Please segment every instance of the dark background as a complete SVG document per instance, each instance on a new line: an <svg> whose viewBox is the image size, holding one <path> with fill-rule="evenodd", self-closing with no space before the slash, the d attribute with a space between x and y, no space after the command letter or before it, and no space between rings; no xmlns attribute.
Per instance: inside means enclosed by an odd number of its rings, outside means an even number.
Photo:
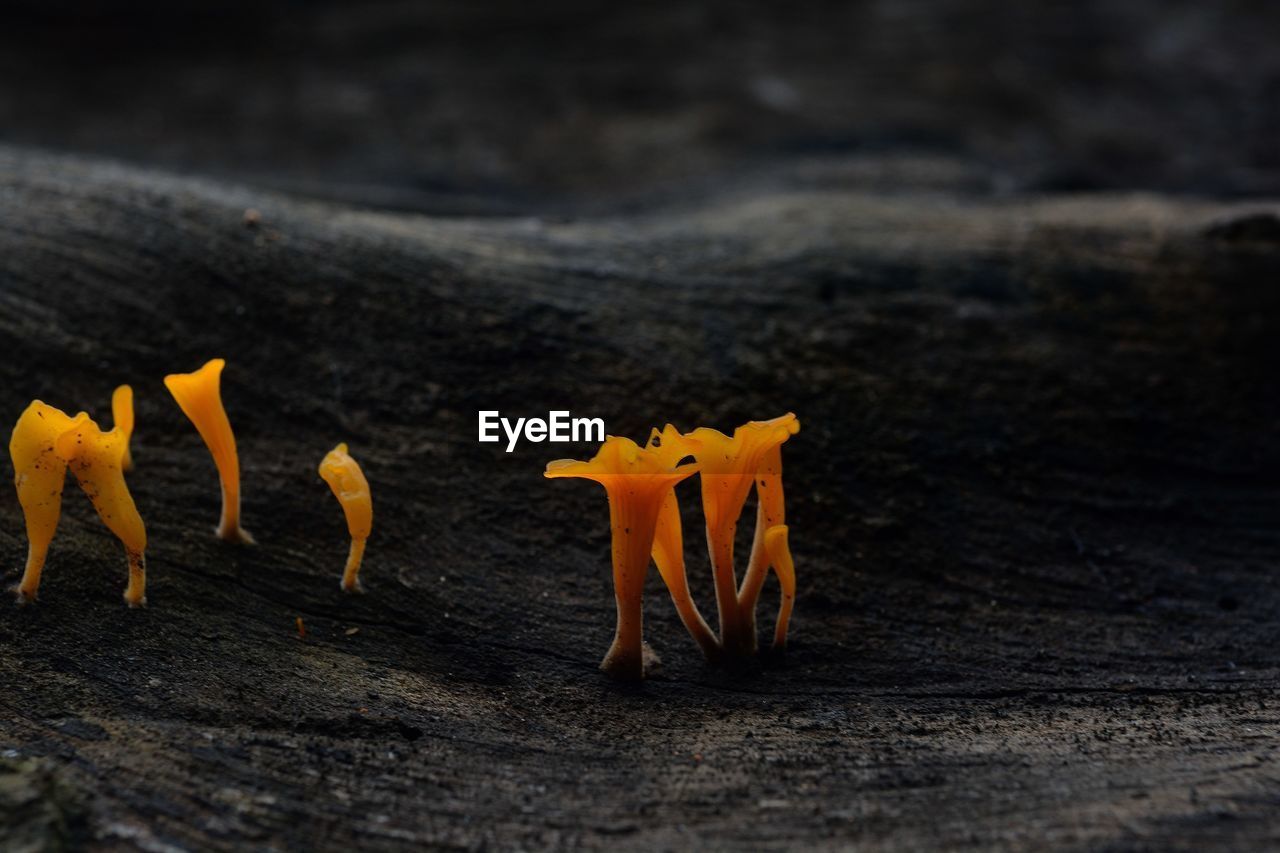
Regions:
<svg viewBox="0 0 1280 853"><path fill-rule="evenodd" d="M955 848L1237 849L1275 844L1280 564L1280 206L1280 17L1268 3L969 3L937 1L829 4L14 3L0 15L0 415L14 420L33 397L105 421L111 388L133 383L139 411L130 486L149 529L149 608L126 611L121 551L71 483L37 606L0 610L0 846L18 849ZM790 650L733 673L705 666L651 575L645 637L663 660L641 687L614 685L596 669L613 630L607 509L597 486L541 478L546 460L594 448L524 444L512 455L476 442L476 410L540 416L552 407L605 418L611 432L641 438L662 422L724 428L794 409L804 426L783 451L799 587ZM212 463L160 381L225 356L224 395L243 458L245 523L260 545L234 549L212 538L219 503ZM361 598L336 589L346 545L339 510L314 470L326 450L344 439L367 469L376 506ZM715 618L695 486L681 488L691 586L708 618ZM3 582L17 581L26 544L17 500L0 493ZM771 625L778 589L769 581L759 619Z"/></svg>
<svg viewBox="0 0 1280 853"><path fill-rule="evenodd" d="M984 186L996 191L1141 189L1237 196L1273 195L1280 187L1280 17L1264 2L1053 2L1022 4L976 0L894 0L890 2L725 2L664 4L451 2L21 2L6 4L0 43L0 139L393 204L543 207L560 195L609 200L768 170L779 158L921 153L964 160Z"/></svg>

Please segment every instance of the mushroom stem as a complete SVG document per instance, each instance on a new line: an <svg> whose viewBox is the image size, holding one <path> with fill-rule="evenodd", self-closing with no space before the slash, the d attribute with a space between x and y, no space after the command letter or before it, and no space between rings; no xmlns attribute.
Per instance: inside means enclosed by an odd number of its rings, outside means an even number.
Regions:
<svg viewBox="0 0 1280 853"><path fill-rule="evenodd" d="M642 610L637 604L625 600L619 594L616 599L617 609L617 620L614 638L608 651L600 665L600 669L613 678L625 681L641 681L644 676L642 633Z"/></svg>
<svg viewBox="0 0 1280 853"><path fill-rule="evenodd" d="M678 502L673 488L665 496L658 516L653 551L653 558L668 589L679 616L691 636L699 646L707 660L714 663L720 659L721 650L719 642L699 611L689 589L683 552L681 524Z"/></svg>
<svg viewBox="0 0 1280 853"><path fill-rule="evenodd" d="M111 401L113 424L115 428L119 429L123 437L124 443L122 470L127 472L133 467L130 445L135 423L133 401L133 392L130 385L121 385L114 390Z"/></svg>
<svg viewBox="0 0 1280 853"><path fill-rule="evenodd" d="M216 535L222 540L237 544L257 544L251 534L241 526L240 519L241 505L238 474L233 478L223 478L221 483L222 506L219 524L216 529Z"/></svg>
<svg viewBox="0 0 1280 853"><path fill-rule="evenodd" d="M738 606L744 625L744 630L750 639L751 651L755 651L757 647L756 613L758 600L770 565L770 558L765 543L766 531L769 525L765 515L765 508L762 503L757 509L756 526L749 561L737 599Z"/></svg>
<svg viewBox="0 0 1280 853"><path fill-rule="evenodd" d="M788 527L783 524L769 528L764 537L764 541L781 588L781 602L776 624L773 645L774 649L780 651L785 650L787 639L787 631L795 597L795 576L794 567L788 544Z"/></svg>
<svg viewBox="0 0 1280 853"><path fill-rule="evenodd" d="M129 579L123 597L128 607L145 607L147 602L145 593L146 581L145 553L127 549L127 556L129 572Z"/></svg>
<svg viewBox="0 0 1280 853"><path fill-rule="evenodd" d="M615 489L608 489L612 530L612 553L617 622L613 642L601 665L601 669L614 678L639 681L644 675L643 646L643 588L654 540L657 517L657 503L652 501L633 501L615 494Z"/></svg>
<svg viewBox="0 0 1280 853"><path fill-rule="evenodd" d="M736 578L733 561L734 540L736 521L721 528L707 527L708 550L711 555L717 603L719 614L721 647L726 658L745 658L751 654L754 644L746 632L746 626L738 603Z"/></svg>
<svg viewBox="0 0 1280 853"><path fill-rule="evenodd" d="M712 630L696 607L686 585L679 596L675 589L671 589L673 602L680 618L689 633L699 647L708 662L716 663L720 660L722 651L720 644Z"/></svg>
<svg viewBox="0 0 1280 853"><path fill-rule="evenodd" d="M49 547L49 541L38 542L33 539L29 543L27 560L21 582L13 588L18 604L28 604L34 602L37 598L41 578Z"/></svg>
<svg viewBox="0 0 1280 853"><path fill-rule="evenodd" d="M738 597L738 603L754 651L756 644L756 613L758 600L771 564L775 565L766 541L767 534L772 528L785 524L785 509L782 479L781 446L776 444L762 454L754 480L757 502L756 525L748 565Z"/></svg>
<svg viewBox="0 0 1280 853"><path fill-rule="evenodd" d="M358 578L367 539L362 538L352 538L348 557L345 567L341 587L346 593L363 593L363 587Z"/></svg>
<svg viewBox="0 0 1280 853"><path fill-rule="evenodd" d="M125 440L119 427L104 433L94 421L86 419L58 437L56 447L104 523L121 542L125 549L130 575L123 600L131 607L145 606L145 564L143 556L147 542L145 526L125 481L122 470Z"/></svg>

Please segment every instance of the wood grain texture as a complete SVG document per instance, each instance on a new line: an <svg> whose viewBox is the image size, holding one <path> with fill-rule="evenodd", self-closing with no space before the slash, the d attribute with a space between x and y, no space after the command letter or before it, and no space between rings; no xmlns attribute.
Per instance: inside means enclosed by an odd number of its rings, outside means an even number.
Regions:
<svg viewBox="0 0 1280 853"><path fill-rule="evenodd" d="M123 552L72 487L36 608L0 607L0 850L835 849L1240 849L1277 847L1280 560L1280 203L1280 16L1267 0L1086 0L1018 5L995 0L715 1L676 4L231 0L14 0L0 14L0 424L35 398L105 419L118 382L136 388L133 492L150 531L150 608L125 610ZM522 444L511 454L475 441L477 409L530 417L554 408L605 418L610 432L640 438L668 419L684 429L798 412L804 428L784 449L789 518L799 580L790 651L735 674L705 667L654 574L647 585L646 635L662 666L641 688L618 688L596 670L613 630L607 505L592 483L544 481L544 462L593 448ZM212 461L160 381L220 354L244 471L244 521L261 545L233 548L212 537L220 503ZM359 598L339 593L346 526L315 465L345 440L371 479L376 515ZM693 594L715 618L694 484L681 489ZM0 489L0 580L15 582L26 550L17 500ZM779 590L769 581L759 622L770 626Z"/></svg>
<svg viewBox="0 0 1280 853"><path fill-rule="evenodd" d="M14 418L31 397L106 417L114 384L134 384L138 419L130 484L151 534L149 609L123 608L124 557L86 503L70 491L38 607L0 609L0 817L10 840L101 849L451 848L573 846L622 848L1059 847L1198 849L1275 843L1280 530L1277 214L1274 203L1214 203L1135 194L1003 198L971 189L962 162L835 156L783 159L762 179L587 218L476 218L384 212L10 146L0 155L0 408ZM788 513L800 582L789 654L737 675L705 668L654 575L648 584L646 633L663 666L642 688L619 689L595 670L612 630L606 502L591 484L542 480L543 462L590 448L522 444L511 455L474 440L478 408L532 414L560 407L606 418L610 432L641 438L652 424L719 425L796 410L805 427L785 448ZM209 456L159 382L216 354L229 360L223 387L244 464L244 520L261 545L235 549L213 538L219 498ZM314 467L336 441L347 440L372 482L376 515L359 598L337 590L346 544L342 518ZM709 615L713 608L694 490L683 490L692 588ZM16 499L0 497L0 550L13 580L25 546ZM778 590L771 580L763 598L768 625Z"/></svg>

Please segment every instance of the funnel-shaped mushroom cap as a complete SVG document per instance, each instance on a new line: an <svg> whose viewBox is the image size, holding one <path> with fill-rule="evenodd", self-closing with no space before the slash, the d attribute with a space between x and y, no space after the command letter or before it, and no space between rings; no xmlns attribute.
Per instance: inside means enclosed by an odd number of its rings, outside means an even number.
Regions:
<svg viewBox="0 0 1280 853"><path fill-rule="evenodd" d="M652 557L670 588L674 580L678 585L684 576L683 541L678 501L673 490L664 500L659 514ZM683 435L669 423L662 431L653 428L645 450L653 455L662 467L675 469L680 461L692 455L699 443Z"/></svg>
<svg viewBox="0 0 1280 853"><path fill-rule="evenodd" d="M543 475L548 478L575 477L593 480L605 486L612 496L619 490L638 495L642 492L657 491L674 484L696 472L699 467L694 463L679 466L673 465L663 452L642 448L629 438L608 436L595 457L586 462L565 459L549 462Z"/></svg>
<svg viewBox="0 0 1280 853"><path fill-rule="evenodd" d="M225 469L238 477L238 460L235 439L220 396L220 379L226 360L216 358L209 361L197 371L185 374L169 374L164 379L164 383L182 410L194 425L213 456L221 474Z"/></svg>
<svg viewBox="0 0 1280 853"><path fill-rule="evenodd" d="M737 428L732 437L711 428L698 428L687 436L697 443L692 451L701 468L703 502L708 529L719 530L737 521L756 474L767 451L780 445L799 431L800 425L796 415L790 413L767 421L753 421Z"/></svg>
<svg viewBox="0 0 1280 853"><path fill-rule="evenodd" d="M131 438L134 428L134 421L133 391L130 385L121 385L113 392L111 404L114 428L119 430L124 440L123 470L127 471L132 468L132 460L130 446Z"/></svg>
<svg viewBox="0 0 1280 853"><path fill-rule="evenodd" d="M696 450L702 446L701 442L689 435L681 434L673 424L668 424L660 431L655 428L651 431L650 437L645 449L655 454L661 464L674 468L681 461L694 455Z"/></svg>
<svg viewBox="0 0 1280 853"><path fill-rule="evenodd" d="M229 541L251 543L253 538L240 526L240 472L235 438L220 396L220 378L226 362L218 357L211 360L198 370L188 374L170 374L163 381L178 404L194 425L209 449L219 473L223 499L222 515L218 529L218 536Z"/></svg>
<svg viewBox="0 0 1280 853"><path fill-rule="evenodd" d="M319 466L319 474L330 487L343 508L350 534L355 539L367 539L371 533L372 517L372 503L369 485L359 465L348 453L348 446L342 442L326 455Z"/></svg>

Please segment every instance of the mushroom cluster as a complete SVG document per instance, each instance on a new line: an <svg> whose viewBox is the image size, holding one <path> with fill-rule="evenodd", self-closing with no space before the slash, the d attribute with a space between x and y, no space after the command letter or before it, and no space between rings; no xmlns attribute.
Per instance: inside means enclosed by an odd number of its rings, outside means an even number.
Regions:
<svg viewBox="0 0 1280 853"><path fill-rule="evenodd" d="M614 640L600 667L614 677L633 680L643 678L642 590L650 558L657 566L683 624L710 662L732 664L757 653L756 609L763 585L770 568L778 578L782 596L773 639L774 649L784 649L795 595L795 574L788 541L782 484L781 445L801 428L794 413L770 420L749 422L737 428L731 436L705 426L684 434L669 424L661 431L654 429L644 448L627 438L609 436L591 461L557 460L546 465L547 478L576 477L594 480L605 487L610 509L617 622ZM679 505L674 486L696 473L700 475L703 512L719 615L719 637L712 632L692 599L687 582ZM757 497L757 517L752 551L740 585L734 566L734 541L738 522L753 486Z"/></svg>
<svg viewBox="0 0 1280 853"><path fill-rule="evenodd" d="M133 389L123 384L112 395L113 429L105 433L84 411L73 417L36 399L30 404L17 421L9 444L17 494L23 511L28 535L28 555L22 579L15 590L19 604L35 601L46 559L60 519L65 472L70 469L105 524L125 546L130 576L124 598L131 608L146 605L145 553L147 540L145 527L123 477L133 466L130 443L134 427ZM240 469L235 437L221 399L220 380L226 362L215 358L193 373L167 375L163 381L183 412L192 421L213 457L221 482L222 512L216 535L229 542L252 545L254 540L240 524ZM358 575L366 541L371 532L372 514L369 486L358 464L348 455L345 443L327 455L318 470L343 505L353 542L341 584L345 592L361 592Z"/></svg>

